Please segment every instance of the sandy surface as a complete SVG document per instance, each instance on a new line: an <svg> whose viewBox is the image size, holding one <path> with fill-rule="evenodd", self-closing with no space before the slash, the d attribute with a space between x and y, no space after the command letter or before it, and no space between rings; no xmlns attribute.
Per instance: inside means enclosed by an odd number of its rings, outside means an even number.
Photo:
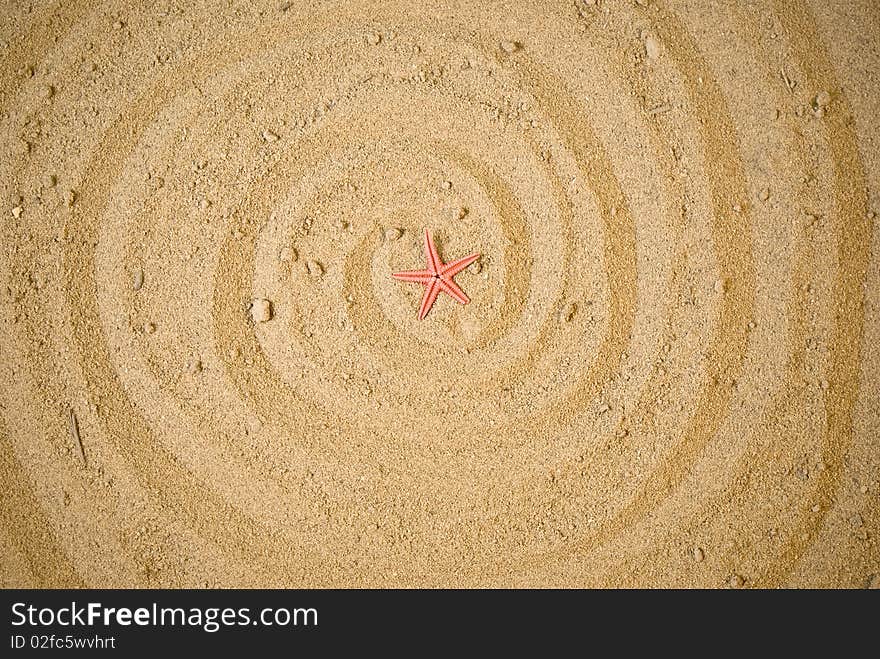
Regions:
<svg viewBox="0 0 880 659"><path fill-rule="evenodd" d="M874 2L469 1L193 3L160 1L143 3L5 2L0 15L0 586L532 586L863 587L880 584L880 230L874 212L880 210L880 11ZM422 268L421 231L429 226L446 260L479 250L483 258L455 279L473 302L464 307L443 296L422 323L416 317L421 289L392 279L390 272Z"/></svg>

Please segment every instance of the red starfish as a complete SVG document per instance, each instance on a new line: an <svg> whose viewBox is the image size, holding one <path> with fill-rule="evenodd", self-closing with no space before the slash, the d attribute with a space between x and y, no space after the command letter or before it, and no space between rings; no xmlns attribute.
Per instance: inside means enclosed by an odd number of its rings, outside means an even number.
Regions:
<svg viewBox="0 0 880 659"><path fill-rule="evenodd" d="M422 284L426 287L419 311L418 320L424 320L441 290L460 303L467 304L470 300L453 280L454 276L480 257L480 253L475 253L448 263L443 263L427 229L424 231L424 248L428 268L424 270L396 272L392 275L395 279Z"/></svg>

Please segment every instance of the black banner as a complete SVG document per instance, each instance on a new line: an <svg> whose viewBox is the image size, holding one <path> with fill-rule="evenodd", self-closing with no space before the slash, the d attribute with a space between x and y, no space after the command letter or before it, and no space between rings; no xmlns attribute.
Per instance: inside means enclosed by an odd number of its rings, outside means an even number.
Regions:
<svg viewBox="0 0 880 659"><path fill-rule="evenodd" d="M849 628L868 631L868 626L860 627L859 614L869 621L877 611L876 596L870 592L817 594L806 591L755 592L597 591L519 591L245 590L136 590L6 590L1 594L6 633L4 657L43 650L124 653L186 650L239 652L285 648L292 650L325 650L333 648L410 649L414 653L438 647L467 649L477 642L492 649L532 647L544 651L582 644L612 643L618 651L667 646L672 639L715 634L718 641L747 638L770 639L789 632L801 614L815 615L816 598L832 598L831 606L822 605L823 629L843 619ZM809 639L802 635L785 638L786 647Z"/></svg>

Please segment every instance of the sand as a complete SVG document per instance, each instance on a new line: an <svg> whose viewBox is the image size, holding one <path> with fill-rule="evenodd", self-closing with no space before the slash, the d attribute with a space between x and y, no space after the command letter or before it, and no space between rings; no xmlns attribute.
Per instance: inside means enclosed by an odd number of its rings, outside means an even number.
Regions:
<svg viewBox="0 0 880 659"><path fill-rule="evenodd" d="M880 230L874 213L880 210L880 9L870 0L748 2L612 1L160 2L152 3L6 3L0 23L0 380L0 585L124 587L336 586L865 587L880 585ZM390 272L423 268L421 232L428 227L446 260L479 250L482 259L455 279L473 301L464 307L443 295L423 322L416 319L421 288L391 279Z"/></svg>

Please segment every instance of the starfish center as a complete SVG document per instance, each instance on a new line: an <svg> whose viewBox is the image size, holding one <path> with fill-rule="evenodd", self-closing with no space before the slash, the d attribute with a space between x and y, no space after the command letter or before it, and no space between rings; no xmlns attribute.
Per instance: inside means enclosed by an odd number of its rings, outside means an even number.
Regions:
<svg viewBox="0 0 880 659"><path fill-rule="evenodd" d="M461 304L467 304L470 300L454 281L454 276L479 258L480 254L476 253L445 263L441 259L428 230L424 231L424 248L427 265L425 270L399 272L392 274L394 278L404 281L421 284L426 288L418 316L420 320L424 319L440 292L445 293Z"/></svg>

